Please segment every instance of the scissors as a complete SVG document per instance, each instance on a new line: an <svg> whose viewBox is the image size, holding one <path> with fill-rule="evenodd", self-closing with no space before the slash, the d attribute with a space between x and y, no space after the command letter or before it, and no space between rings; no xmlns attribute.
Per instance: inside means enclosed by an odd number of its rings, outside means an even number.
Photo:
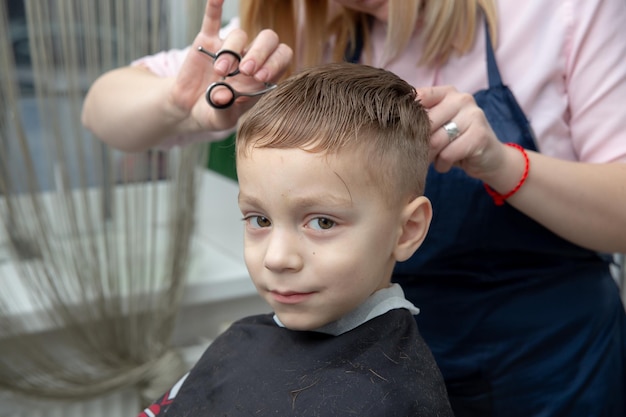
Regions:
<svg viewBox="0 0 626 417"><path fill-rule="evenodd" d="M205 95L206 100L209 105L217 109L224 109L229 107L234 103L237 98L242 96L247 97L254 97L264 94L273 89L278 85L264 82L265 88L262 90L248 93L235 90L231 85L224 81L226 77L231 77L239 74L239 64L242 58L240 54L234 51L226 49L213 53L200 46L196 50L212 58L214 62L223 54L228 54L234 57L237 61L237 65L235 69L229 73L220 81L214 82L208 86ZM213 94L218 91L228 91L231 96L230 100L223 104L219 104L214 101Z"/></svg>

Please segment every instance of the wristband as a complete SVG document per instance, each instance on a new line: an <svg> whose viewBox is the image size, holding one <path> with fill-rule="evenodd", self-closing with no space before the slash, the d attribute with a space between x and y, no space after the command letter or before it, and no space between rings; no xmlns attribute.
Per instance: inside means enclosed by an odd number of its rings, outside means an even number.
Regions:
<svg viewBox="0 0 626 417"><path fill-rule="evenodd" d="M500 206L504 204L505 200L515 194L522 186L525 182L528 176L529 172L529 159L525 149L521 146L515 143L506 143L505 145L518 149L522 154L524 158L525 162L525 166L524 171L520 180L516 186L510 191L504 194L500 194L485 183L484 184L485 189L487 193L491 196L496 206Z"/></svg>

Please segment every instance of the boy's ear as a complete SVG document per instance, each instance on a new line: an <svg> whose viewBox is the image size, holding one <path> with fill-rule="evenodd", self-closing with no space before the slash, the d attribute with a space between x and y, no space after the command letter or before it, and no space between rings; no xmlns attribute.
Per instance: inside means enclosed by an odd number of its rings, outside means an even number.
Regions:
<svg viewBox="0 0 626 417"><path fill-rule="evenodd" d="M414 199L405 205L401 215L402 221L400 234L394 253L396 261L401 262L410 258L419 247L426 237L432 217L432 207L430 201L425 196L419 196Z"/></svg>

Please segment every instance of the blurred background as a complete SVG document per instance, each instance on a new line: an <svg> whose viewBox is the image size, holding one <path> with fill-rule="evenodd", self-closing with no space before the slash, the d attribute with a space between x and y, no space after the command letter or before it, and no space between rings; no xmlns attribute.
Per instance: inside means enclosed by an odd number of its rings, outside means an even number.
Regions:
<svg viewBox="0 0 626 417"><path fill-rule="evenodd" d="M215 144L128 154L110 149L84 129L80 122L81 103L90 84L102 73L144 55L187 45L197 32L206 2L199 0L102 0L94 3L77 0L0 0L0 417L136 415L185 373L215 336L238 317L270 311L254 290L243 262L241 228L231 138ZM223 21L237 14L237 0L225 0Z"/></svg>

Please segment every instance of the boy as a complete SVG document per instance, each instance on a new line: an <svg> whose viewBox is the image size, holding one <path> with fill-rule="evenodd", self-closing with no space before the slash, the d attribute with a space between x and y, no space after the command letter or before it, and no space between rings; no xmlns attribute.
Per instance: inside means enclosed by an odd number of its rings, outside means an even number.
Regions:
<svg viewBox="0 0 626 417"><path fill-rule="evenodd" d="M430 127L428 116L420 104L412 87L388 71L360 65L343 63L314 67L291 77L261 99L242 120L237 133L237 169L240 189L239 204L245 224L244 250L246 266L259 293L271 306L276 314L247 317L235 323L215 340L192 370L162 400L143 412L147 415L188 416L452 416L443 380L430 352L418 333L413 316L419 311L405 299L400 286L390 283L394 263L408 259L425 239L431 218L431 203L422 195L427 171Z"/></svg>

